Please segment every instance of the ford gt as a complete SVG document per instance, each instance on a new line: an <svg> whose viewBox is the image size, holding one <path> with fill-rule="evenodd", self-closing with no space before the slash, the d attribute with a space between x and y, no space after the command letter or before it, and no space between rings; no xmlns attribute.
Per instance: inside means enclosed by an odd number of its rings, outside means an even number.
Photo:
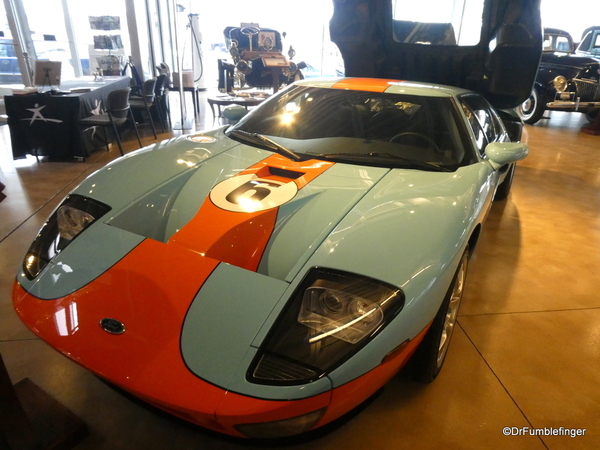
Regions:
<svg viewBox="0 0 600 450"><path fill-rule="evenodd" d="M235 124L175 138L127 154L89 176L63 200L45 223L26 254L14 284L13 303L22 321L49 345L103 379L157 407L200 426L239 437L274 438L303 433L334 421L366 400L403 368L414 379L429 383L439 374L446 356L465 286L468 263L494 198L503 199L509 194L516 163L527 155L527 145L510 140L503 121L483 96L464 89L425 83L383 79L345 78L299 81L273 95Z"/></svg>

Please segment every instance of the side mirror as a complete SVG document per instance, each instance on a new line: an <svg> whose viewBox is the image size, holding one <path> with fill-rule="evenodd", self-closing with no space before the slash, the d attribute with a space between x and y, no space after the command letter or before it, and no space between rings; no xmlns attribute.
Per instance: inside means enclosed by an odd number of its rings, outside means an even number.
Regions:
<svg viewBox="0 0 600 450"><path fill-rule="evenodd" d="M529 149L527 145L522 143L506 142L495 142L487 145L485 149L485 153L492 167L496 170L505 165L511 163L524 159L528 154Z"/></svg>

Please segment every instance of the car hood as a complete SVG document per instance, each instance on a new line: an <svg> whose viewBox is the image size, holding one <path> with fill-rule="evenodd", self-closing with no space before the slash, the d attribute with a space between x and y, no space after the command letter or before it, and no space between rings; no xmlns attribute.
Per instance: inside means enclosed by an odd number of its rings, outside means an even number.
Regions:
<svg viewBox="0 0 600 450"><path fill-rule="evenodd" d="M580 70L587 69L592 69L600 67L600 63L599 61L589 57L577 56L572 54L568 55L567 54L543 53L541 60L541 64L546 65L557 65L561 67L569 67Z"/></svg>
<svg viewBox="0 0 600 450"><path fill-rule="evenodd" d="M110 206L110 214L76 239L45 272L60 272L61 283L49 282L50 277L40 277L28 286L40 298L56 298L79 289L105 271L143 240L148 239L179 246L206 257L283 281L291 282L320 245L330 238L335 229L361 202L376 211L372 218L364 216L350 228L354 230L377 226L381 212L395 217L401 229L403 220L422 234L424 244L440 236L436 229L435 236L425 236L428 220L433 216L448 214L445 207L460 198L454 190L458 178L455 172L443 173L404 169L395 169L336 163L318 160L295 162L269 151L241 144L226 137L221 130L174 139L126 156L96 172L75 189L72 193L93 198ZM423 226L413 226L415 209L426 210ZM119 245L108 248L101 243L118 239ZM76 273L64 271L64 263L69 267L83 267ZM91 252L97 256L93 262L86 259ZM477 172L464 167L458 173ZM422 241L411 236L409 244ZM368 193L374 189L377 194L373 199ZM390 186L379 192L384 184ZM390 196L388 204L382 199ZM382 179L384 183L375 189Z"/></svg>

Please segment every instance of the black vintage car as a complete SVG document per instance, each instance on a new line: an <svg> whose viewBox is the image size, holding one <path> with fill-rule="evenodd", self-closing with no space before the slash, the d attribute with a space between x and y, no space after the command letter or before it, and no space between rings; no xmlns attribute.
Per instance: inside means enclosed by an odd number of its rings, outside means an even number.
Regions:
<svg viewBox="0 0 600 450"><path fill-rule="evenodd" d="M538 73L530 97L516 109L525 123L533 124L539 121L546 110L569 111L584 113L590 122L594 120L600 108L600 59L575 54L573 39L567 31L551 28L544 28L544 45Z"/></svg>

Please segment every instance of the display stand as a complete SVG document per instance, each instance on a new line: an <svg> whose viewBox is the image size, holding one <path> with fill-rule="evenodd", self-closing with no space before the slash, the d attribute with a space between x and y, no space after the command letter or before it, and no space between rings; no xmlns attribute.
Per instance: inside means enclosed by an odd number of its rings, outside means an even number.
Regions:
<svg viewBox="0 0 600 450"><path fill-rule="evenodd" d="M102 76L120 76L125 62L124 46L120 34L121 29L119 16L88 16L90 28L93 32L93 46L90 46L89 52L90 56L90 65L95 58ZM93 66L89 68L93 70Z"/></svg>
<svg viewBox="0 0 600 450"><path fill-rule="evenodd" d="M88 432L86 424L69 410L54 399L29 379L25 378L13 386L10 379L0 354L0 450L64 450L71 449L87 436Z"/></svg>

